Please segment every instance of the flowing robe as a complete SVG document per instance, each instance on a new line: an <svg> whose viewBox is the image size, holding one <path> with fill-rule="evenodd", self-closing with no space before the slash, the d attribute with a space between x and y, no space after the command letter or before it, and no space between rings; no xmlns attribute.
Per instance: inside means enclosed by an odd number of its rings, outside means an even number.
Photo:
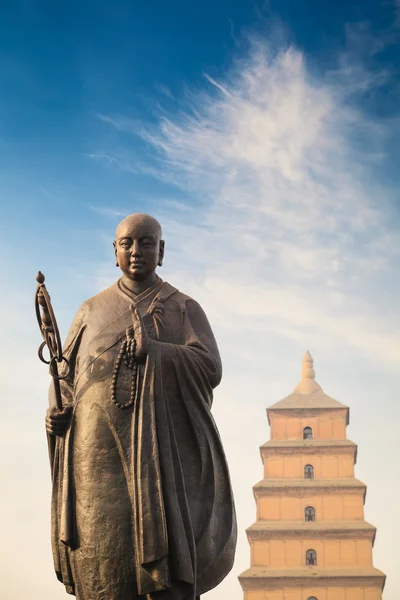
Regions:
<svg viewBox="0 0 400 600"><path fill-rule="evenodd" d="M64 347L64 353L70 364L70 373L62 383L63 405L73 404L73 415L70 428L64 438L48 436L53 483L52 506L52 546L56 575L70 594L75 594L79 600L132 600L138 598L153 600L191 600L215 587L232 568L236 543L236 518L228 469L219 434L211 413L213 390L221 380L221 365L217 345L206 317L199 304L159 278L153 287L135 297L124 285L122 280L85 302L77 313ZM131 303L140 311L149 337L149 348L145 363L139 366L136 397L132 407L121 409L112 402L112 379L115 361L128 329L132 327ZM117 381L117 400L123 404L129 401L131 373L123 363ZM50 393L50 406L54 405L54 395Z"/></svg>

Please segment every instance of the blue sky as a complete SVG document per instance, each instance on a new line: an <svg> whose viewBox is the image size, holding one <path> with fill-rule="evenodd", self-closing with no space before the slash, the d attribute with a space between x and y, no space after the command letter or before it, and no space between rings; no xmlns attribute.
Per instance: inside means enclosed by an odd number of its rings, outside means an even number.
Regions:
<svg viewBox="0 0 400 600"><path fill-rule="evenodd" d="M356 475L369 485L365 517L378 527L374 563L388 574L384 600L396 600L400 581L396 567L397 501L400 485L392 479L398 463L400 320L398 312L400 228L399 199L400 3L391 0L354 2L280 1L157 2L87 1L62 3L13 0L0 8L0 223L4 295L0 300L1 350L1 467L8 484L2 501L9 517L0 565L8 597L41 599L65 597L52 572L48 532L49 478L43 428L48 378L34 354L41 339L34 320L32 297L37 269L44 271L64 336L79 304L117 278L111 246L116 224L128 213L144 210L161 219L168 248L161 275L200 301L209 316L221 347L226 377L216 394L215 413L228 454L237 503L240 533L237 562L231 576L207 598L243 598L236 576L250 564L244 529L256 519L251 488L263 475L257 448L270 437L264 409L290 392L298 381L302 356L308 347L316 360L317 379L326 392L351 407L350 438L360 445ZM12 552L16 551L27 570L21 579Z"/></svg>
<svg viewBox="0 0 400 600"><path fill-rule="evenodd" d="M1 93L0 149L2 158L2 188L13 207L20 206L32 216L39 204L50 218L76 219L77 215L87 217L89 197L99 205L108 204L110 197L118 194L119 202L132 202L132 195L165 193L156 181L142 174L133 177L100 169L87 158L88 154L122 145L142 151L137 139L123 139L96 119L97 114L126 114L141 121L154 122L160 117L159 102L167 110L177 108L162 91L181 99L187 87L205 87L204 71L217 78L249 47L243 37L244 30L286 43L292 42L304 51L313 71L325 74L326 68L337 69L341 53L354 54L348 59L362 61L366 68L397 70L400 60L397 45L392 42L394 37L395 7L391 2L308 2L306 12L301 2L253 3L245 1L209 3L121 2L71 2L67 3L16 1L3 7L1 24L2 56L0 63ZM356 96L364 111L386 117L397 110L398 82L391 79L387 84ZM371 55L374 36L387 44L382 53ZM3 223L7 229L14 214L9 210ZM389 158L386 169L394 168ZM280 33L276 34L276 25L281 23ZM66 205L76 207L73 212Z"/></svg>

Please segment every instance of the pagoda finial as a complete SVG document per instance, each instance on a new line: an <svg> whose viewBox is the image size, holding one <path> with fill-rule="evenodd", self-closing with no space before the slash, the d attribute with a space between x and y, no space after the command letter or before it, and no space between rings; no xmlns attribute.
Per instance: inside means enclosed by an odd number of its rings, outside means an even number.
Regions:
<svg viewBox="0 0 400 600"><path fill-rule="evenodd" d="M302 380L309 379L315 379L315 372L313 367L314 361L309 351L307 350L303 358L302 363Z"/></svg>
<svg viewBox="0 0 400 600"><path fill-rule="evenodd" d="M307 394L319 391L323 391L319 385L315 380L314 362L312 357L309 351L307 350L303 358L302 363L302 378L298 385L296 386L295 391L296 392Z"/></svg>

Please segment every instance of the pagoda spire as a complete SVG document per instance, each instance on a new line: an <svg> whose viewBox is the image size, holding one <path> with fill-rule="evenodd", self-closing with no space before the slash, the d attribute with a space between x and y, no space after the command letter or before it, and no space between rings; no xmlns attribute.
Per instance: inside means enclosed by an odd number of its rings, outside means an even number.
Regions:
<svg viewBox="0 0 400 600"><path fill-rule="evenodd" d="M295 388L295 392L298 392L306 394L314 393L323 390L315 380L314 362L312 357L309 351L307 350L303 358L302 363L302 379Z"/></svg>

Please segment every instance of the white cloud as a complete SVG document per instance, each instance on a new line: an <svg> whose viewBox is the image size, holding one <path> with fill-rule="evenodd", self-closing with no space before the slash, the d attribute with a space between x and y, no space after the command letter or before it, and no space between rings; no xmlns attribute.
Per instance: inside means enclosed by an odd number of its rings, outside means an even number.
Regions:
<svg viewBox="0 0 400 600"><path fill-rule="evenodd" d="M122 170L134 173L137 171L131 163L122 157L111 155L109 153L102 151L98 151L100 152L86 154L87 157L101 162L106 165L111 166L117 167Z"/></svg>
<svg viewBox="0 0 400 600"><path fill-rule="evenodd" d="M165 85L160 83L153 84L156 91L170 99L173 99L173 96L169 87Z"/></svg>
<svg viewBox="0 0 400 600"><path fill-rule="evenodd" d="M37 190L49 198L55 200L59 200L59 198L45 189L46 188L39 188L39 190Z"/></svg>
<svg viewBox="0 0 400 600"><path fill-rule="evenodd" d="M120 209L111 208L100 206L89 205L89 208L102 216L114 218L116 217L120 217L122 218L126 216L126 211L118 210Z"/></svg>
<svg viewBox="0 0 400 600"><path fill-rule="evenodd" d="M159 128L133 127L128 117L101 117L103 121L138 135L158 152L158 169L152 164L147 171L178 186L184 192L200 201L200 206L190 220L182 219L167 206L159 209L170 246L185 249L185 287L191 286L189 273L200 272L202 283L210 282L214 304L223 304L226 295L233 296L238 285L246 287L246 294L235 304L236 315L249 310L263 319L263 329L267 331L275 326L278 310L282 331L296 331L307 339L311 329L351 345L355 351L375 358L377 346L382 361L392 362L398 350L397 338L391 332L400 326L400 320L394 315L389 323L381 311L383 304L392 305L392 297L385 295L378 306L368 300L369 290L386 273L394 290L399 288L399 279L394 268L399 252L399 229L391 225L393 192L383 187L374 175L383 155L376 151L385 140L385 127L370 121L347 102L349 94L353 95L356 81L348 89L342 70L321 79L312 76L301 53L292 47L275 54L259 40L253 43L251 56L238 62L222 82L206 76L212 86L208 92L192 93L190 110L160 119ZM362 148L352 141L361 132L371 143ZM359 79L366 85L364 69ZM340 295L341 302L339 311L335 301ZM178 270L182 270L182 261L177 258Z"/></svg>

